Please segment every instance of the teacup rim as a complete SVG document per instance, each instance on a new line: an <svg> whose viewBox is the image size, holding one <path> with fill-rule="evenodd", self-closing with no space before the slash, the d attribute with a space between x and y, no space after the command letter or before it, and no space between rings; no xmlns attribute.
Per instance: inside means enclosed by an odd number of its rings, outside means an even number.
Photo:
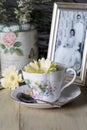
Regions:
<svg viewBox="0 0 87 130"><path fill-rule="evenodd" d="M43 74L44 75L52 73L60 72L67 69L67 67L62 64L58 63L57 63L61 69L57 71L54 71L46 73L34 73L28 72L24 70L24 66L21 70L21 71L26 73L29 74L42 75Z"/></svg>

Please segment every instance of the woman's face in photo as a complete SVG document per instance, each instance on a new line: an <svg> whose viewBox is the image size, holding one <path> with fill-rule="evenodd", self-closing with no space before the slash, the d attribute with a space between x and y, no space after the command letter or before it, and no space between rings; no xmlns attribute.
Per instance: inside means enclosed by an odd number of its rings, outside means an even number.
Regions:
<svg viewBox="0 0 87 130"><path fill-rule="evenodd" d="M77 22L80 21L81 17L80 15L77 15Z"/></svg>
<svg viewBox="0 0 87 130"><path fill-rule="evenodd" d="M70 32L70 37L75 36L75 32L76 31L72 30Z"/></svg>

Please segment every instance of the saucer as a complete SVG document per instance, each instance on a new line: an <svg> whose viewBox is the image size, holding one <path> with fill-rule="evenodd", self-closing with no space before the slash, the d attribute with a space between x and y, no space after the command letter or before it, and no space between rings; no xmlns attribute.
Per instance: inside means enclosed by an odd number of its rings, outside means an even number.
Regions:
<svg viewBox="0 0 87 130"><path fill-rule="evenodd" d="M26 103L21 101L17 98L17 94L21 92L23 93L27 92L25 91L29 89L30 88L26 85L24 85L22 86L18 88L17 88L11 92L11 97L13 100L25 105L28 107L35 108L53 108L58 107L59 108L66 104L70 102L80 95L81 93L81 91L79 87L75 85L71 85L67 88L65 88L61 94L61 95L57 102L55 103L58 105L53 105L46 103Z"/></svg>

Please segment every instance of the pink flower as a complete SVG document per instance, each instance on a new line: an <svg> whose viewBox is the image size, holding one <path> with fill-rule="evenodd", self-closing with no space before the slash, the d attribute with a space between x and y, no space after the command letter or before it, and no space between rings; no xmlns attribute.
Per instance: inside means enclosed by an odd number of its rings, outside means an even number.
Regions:
<svg viewBox="0 0 87 130"><path fill-rule="evenodd" d="M16 35L13 33L5 33L3 37L3 39L4 43L8 46L13 46L16 41Z"/></svg>

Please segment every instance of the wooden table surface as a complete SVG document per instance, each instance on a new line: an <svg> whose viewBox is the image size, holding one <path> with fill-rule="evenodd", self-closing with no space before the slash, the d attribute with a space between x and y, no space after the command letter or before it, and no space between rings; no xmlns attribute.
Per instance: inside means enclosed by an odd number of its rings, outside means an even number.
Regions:
<svg viewBox="0 0 87 130"><path fill-rule="evenodd" d="M19 103L12 100L10 96L10 90L5 89L0 91L0 130L87 130L87 88L81 88L82 92L81 95L74 100L70 103L69 103L61 108L62 109L57 108L53 109L41 109L29 108L24 105L20 104Z"/></svg>

